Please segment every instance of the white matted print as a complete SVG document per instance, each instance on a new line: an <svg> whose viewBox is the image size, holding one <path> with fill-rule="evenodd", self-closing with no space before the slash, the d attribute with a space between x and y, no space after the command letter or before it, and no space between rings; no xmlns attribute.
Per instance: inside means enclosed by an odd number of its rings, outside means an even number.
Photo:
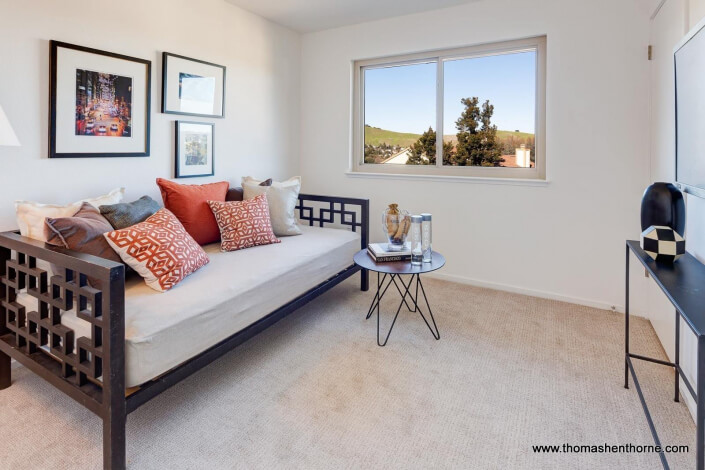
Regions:
<svg viewBox="0 0 705 470"><path fill-rule="evenodd" d="M214 175L214 124L197 122L175 121L176 130L175 177L179 178L203 176L210 176Z"/></svg>
<svg viewBox="0 0 705 470"><path fill-rule="evenodd" d="M226 68L223 66L164 52L162 68L162 113L215 117L224 117L224 100Z"/></svg>
<svg viewBox="0 0 705 470"><path fill-rule="evenodd" d="M129 57L74 45L51 41L51 103L50 126L50 157L149 156L149 130L151 61Z"/></svg>

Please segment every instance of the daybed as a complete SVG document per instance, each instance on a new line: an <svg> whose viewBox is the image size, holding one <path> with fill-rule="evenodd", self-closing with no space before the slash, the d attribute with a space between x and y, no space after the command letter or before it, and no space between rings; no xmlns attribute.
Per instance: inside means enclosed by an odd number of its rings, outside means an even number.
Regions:
<svg viewBox="0 0 705 470"><path fill-rule="evenodd" d="M234 252L220 252L218 244L205 246L211 262L168 293L155 292L138 279L125 281L125 270L122 264L49 246L13 232L0 233L0 390L9 387L11 382L10 361L12 357L103 419L104 468L115 469L125 468L125 423L127 415L152 398L360 270L352 261L353 254L368 243L368 200L300 194L296 211L302 226L303 235L282 238L282 243L256 247ZM50 278L45 270L37 268L37 260L52 263L55 274ZM242 200L242 192L231 188L227 200ZM368 290L368 272L361 271L361 289ZM87 278L99 280L101 288L96 290L87 283Z"/></svg>

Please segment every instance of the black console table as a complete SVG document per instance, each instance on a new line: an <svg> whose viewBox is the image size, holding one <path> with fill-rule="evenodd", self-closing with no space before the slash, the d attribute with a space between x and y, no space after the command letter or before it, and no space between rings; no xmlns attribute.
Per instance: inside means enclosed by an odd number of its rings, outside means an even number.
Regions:
<svg viewBox="0 0 705 470"><path fill-rule="evenodd" d="M656 445L662 446L642 392L631 359L637 359L673 367L675 372L674 401L679 402L679 382L681 378L697 404L696 421L696 469L705 470L705 456L702 449L705 444L705 266L694 257L687 253L673 265L659 264L654 261L642 250L638 241L626 241L625 344L625 388L629 388L629 376L630 372ZM634 254L675 307L675 354L674 363L631 353L629 347L629 270L630 252ZM685 376L680 366L680 321L681 317L697 337L697 392ZM662 451L660 456L664 469L669 468L665 455Z"/></svg>

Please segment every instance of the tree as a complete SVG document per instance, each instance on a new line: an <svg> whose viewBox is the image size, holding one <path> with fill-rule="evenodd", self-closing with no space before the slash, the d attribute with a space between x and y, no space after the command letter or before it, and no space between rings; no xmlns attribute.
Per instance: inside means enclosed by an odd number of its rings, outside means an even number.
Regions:
<svg viewBox="0 0 705 470"><path fill-rule="evenodd" d="M377 145L373 145L368 143L364 144L364 163L380 163L386 159L398 153L402 150L401 146L388 144L385 141Z"/></svg>
<svg viewBox="0 0 705 470"><path fill-rule="evenodd" d="M417 141L410 146L410 155L406 163L410 165L436 165L436 133L430 126L427 131L423 133ZM453 146L451 142L443 142L443 155L444 163L450 163L453 150Z"/></svg>
<svg viewBox="0 0 705 470"><path fill-rule="evenodd" d="M499 166L505 161L501 156L501 148L497 138L497 127L491 124L494 107L486 100L480 109L478 97L462 98L461 102L465 108L456 124L458 130L457 137L458 141L455 153L452 158L454 164L462 166Z"/></svg>
<svg viewBox="0 0 705 470"><path fill-rule="evenodd" d="M498 141L503 155L514 154L516 149L521 147L523 145L531 151L532 161L533 161L535 153L535 137L532 135L521 136L514 133L509 133L502 137L498 137Z"/></svg>

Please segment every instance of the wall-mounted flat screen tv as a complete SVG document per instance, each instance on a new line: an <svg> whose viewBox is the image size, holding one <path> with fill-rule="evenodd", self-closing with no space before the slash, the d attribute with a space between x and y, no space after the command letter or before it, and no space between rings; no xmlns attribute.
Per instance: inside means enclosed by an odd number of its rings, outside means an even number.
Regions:
<svg viewBox="0 0 705 470"><path fill-rule="evenodd" d="M700 23L677 45L674 52L676 104L676 181L682 190L701 197L705 197L705 27L705 23Z"/></svg>

